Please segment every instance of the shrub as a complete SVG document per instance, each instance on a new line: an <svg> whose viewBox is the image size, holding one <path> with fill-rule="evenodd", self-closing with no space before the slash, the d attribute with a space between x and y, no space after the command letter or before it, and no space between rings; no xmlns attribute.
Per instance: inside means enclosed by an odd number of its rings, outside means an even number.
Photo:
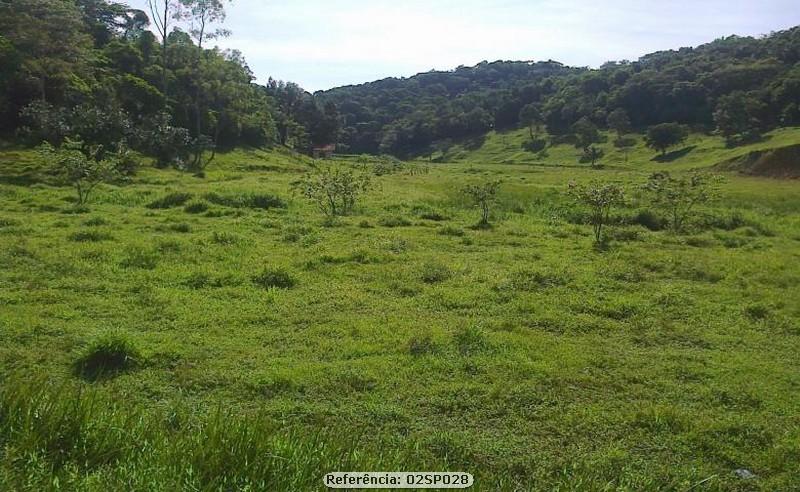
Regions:
<svg viewBox="0 0 800 492"><path fill-rule="evenodd" d="M442 282L448 279L452 276L452 271L447 266L440 263L433 262L425 263L422 268L421 277L422 281L429 284Z"/></svg>
<svg viewBox="0 0 800 492"><path fill-rule="evenodd" d="M287 271L283 269L279 269L265 268L262 272L252 277L252 281L259 286L266 289L272 288L289 289L295 286L297 282L295 278Z"/></svg>
<svg viewBox="0 0 800 492"><path fill-rule="evenodd" d="M630 222L644 227L652 231L662 230L665 225L663 219L650 210L640 210L630 221Z"/></svg>
<svg viewBox="0 0 800 492"><path fill-rule="evenodd" d="M72 186L75 190L77 195L77 205L80 206L86 203L92 191L101 183L115 181L121 177L116 167L116 162L110 158L102 158L102 146L87 147L81 142L67 139L61 148L57 149L46 143L42 144L39 151L42 156L52 166L54 173L58 175L61 181Z"/></svg>
<svg viewBox="0 0 800 492"><path fill-rule="evenodd" d="M182 206L194 196L190 193L174 192L162 197L148 204L146 208L153 209L165 209Z"/></svg>
<svg viewBox="0 0 800 492"><path fill-rule="evenodd" d="M535 153L539 152L543 150L547 147L547 140L544 138L533 138L529 140L522 143L522 147L524 150Z"/></svg>
<svg viewBox="0 0 800 492"><path fill-rule="evenodd" d="M184 212L192 214L199 214L205 212L210 208L207 202L197 200L199 201L193 201L189 203L184 207Z"/></svg>
<svg viewBox="0 0 800 492"><path fill-rule="evenodd" d="M468 185L462 189L462 193L470 197L473 201L481 210L481 218L478 226L482 228L489 227L490 208L496 201L497 194L501 183L500 181L491 181L476 185Z"/></svg>
<svg viewBox="0 0 800 492"><path fill-rule="evenodd" d="M307 174L302 178L292 184L294 190L316 205L324 215L331 217L346 215L352 212L359 197L371 188L371 179L369 174L356 172L349 168L335 166L316 170Z"/></svg>
<svg viewBox="0 0 800 492"><path fill-rule="evenodd" d="M762 304L756 303L748 305L744 308L744 312L746 316L752 320L756 321L766 319L770 314L770 308Z"/></svg>
<svg viewBox="0 0 800 492"><path fill-rule="evenodd" d="M622 204L624 201L624 192L620 186L613 184L607 184L595 183L589 186L583 186L577 185L570 183L569 194L578 202L588 206L590 210L590 221L594 229L595 243L599 245L602 244L602 234L603 226L608 224L611 209L615 206Z"/></svg>
<svg viewBox="0 0 800 492"><path fill-rule="evenodd" d="M670 217L670 226L674 233L682 229L687 219L694 211L697 205L708 202L714 199L717 193L716 184L720 181L719 177L705 173L696 172L676 178L666 171L652 174L644 188L651 194L653 204L662 208Z"/></svg>
<svg viewBox="0 0 800 492"><path fill-rule="evenodd" d="M110 333L101 336L91 342L75 362L74 367L76 374L87 379L94 380L104 377L109 377L113 375L136 367L141 361L140 353L133 343L126 337L117 333Z"/></svg>
<svg viewBox="0 0 800 492"><path fill-rule="evenodd" d="M143 135L143 140L147 153L156 157L156 166L161 168L172 166L181 169L185 167L189 157L192 141L189 131L184 128L172 126L171 117L167 112L161 112L150 120L151 125Z"/></svg>

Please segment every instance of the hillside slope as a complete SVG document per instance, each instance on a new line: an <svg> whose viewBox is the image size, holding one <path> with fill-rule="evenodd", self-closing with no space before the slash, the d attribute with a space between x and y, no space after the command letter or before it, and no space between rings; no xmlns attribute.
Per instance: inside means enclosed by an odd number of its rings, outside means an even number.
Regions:
<svg viewBox="0 0 800 492"><path fill-rule="evenodd" d="M606 134L606 142L596 145L606 153L601 162L607 168L646 170L680 170L715 166L721 163L739 159L749 155L800 144L800 127L778 129L765 135L762 141L729 149L721 137L692 133L685 143L672 149L664 158L659 157L656 152L646 146L641 135L635 135L636 144L627 154L611 144L612 136ZM533 153L522 148L529 138L527 130L514 130L506 132L491 132L482 138L466 141L454 146L445 153L433 154L432 159L447 162L460 162L480 164L500 164L589 168L588 164L578 163L581 151L570 144L559 144L548 147L544 153ZM720 171L738 171L741 167L731 166L719 166Z"/></svg>

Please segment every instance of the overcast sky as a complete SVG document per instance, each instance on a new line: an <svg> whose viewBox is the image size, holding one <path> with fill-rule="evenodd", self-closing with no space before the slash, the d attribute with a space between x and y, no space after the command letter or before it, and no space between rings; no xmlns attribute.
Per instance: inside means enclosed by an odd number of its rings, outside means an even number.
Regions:
<svg viewBox="0 0 800 492"><path fill-rule="evenodd" d="M483 60L557 60L569 65L595 67L609 60L635 59L644 54L659 50L698 45L722 36L733 34L756 36L800 24L800 2L796 0L605 0L297 0L293 1L255 0L235 0L228 8L226 27L233 31L233 37L219 42L221 47L241 50L260 83L271 77L293 81L312 91L375 80L391 76L408 76L431 69L446 70L462 65L473 65ZM129 4L145 9L146 0L128 0Z"/></svg>

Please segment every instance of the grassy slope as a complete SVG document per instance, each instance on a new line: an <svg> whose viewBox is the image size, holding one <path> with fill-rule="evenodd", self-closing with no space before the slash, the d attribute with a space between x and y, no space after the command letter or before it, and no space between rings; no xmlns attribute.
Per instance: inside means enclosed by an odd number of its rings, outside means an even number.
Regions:
<svg viewBox="0 0 800 492"><path fill-rule="evenodd" d="M708 166L746 148L727 151L714 139L693 136L694 151L670 164L653 163L651 152L636 148L627 164L611 152L602 172L574 166L574 148L554 147L543 167L533 165L519 148L524 132L489 136L482 149L463 153L459 162L434 166L429 174L384 176L356 214L334 227L324 227L315 209L290 195L288 186L310 162L276 152L239 152L221 156L203 180L172 171L144 169L131 185L101 189L87 214L68 214L70 190L39 183L28 187L11 185L22 161L36 162L29 152L5 153L0 162L4 184L0 185L0 374L45 374L74 381L70 368L85 344L110 329L125 334L135 342L147 359L139 369L93 385L98 392L134 406L213 408L220 403L235 414L254 414L311 435L321 428L356 436L362 449L419 447L410 465L417 468L442 462L480 475L482 490L506 487L585 489L684 489L711 476L704 490L790 489L797 486L800 439L797 391L800 306L790 300L800 298L800 204L798 183L730 176L720 203L703 211L717 224L729 223L736 212L743 218L734 230L702 227L686 235L652 232L637 226L616 227L610 251L592 251L589 227L570 223L575 208L562 196L568 180L610 179L638 185L651 169ZM169 192L272 193L287 199L289 208L265 211L210 205L211 214L188 214L181 207L154 211L143 206ZM469 230L477 215L454 190L488 176L504 179L497 227L490 232ZM285 267L299 282L291 290L263 290L250 279L264 267ZM112 483L127 471L78 467L79 473L61 472L62 484ZM17 486L29 468L4 461L3 476ZM784 130L762 145L798 142L800 131ZM633 191L630 206L618 213L629 217L647 203ZM761 478L747 482L731 475L737 467L752 469ZM381 220L400 216L412 222L409 227L382 227ZM441 222L419 218L432 210L450 218ZM89 231L99 240L75 241L77 233ZM89 225L94 217L105 218L105 224Z"/></svg>

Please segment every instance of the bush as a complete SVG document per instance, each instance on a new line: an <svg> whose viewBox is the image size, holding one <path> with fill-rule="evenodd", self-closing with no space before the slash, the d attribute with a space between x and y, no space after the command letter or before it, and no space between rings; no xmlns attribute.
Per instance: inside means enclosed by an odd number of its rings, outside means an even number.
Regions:
<svg viewBox="0 0 800 492"><path fill-rule="evenodd" d="M477 228L489 228L490 208L495 202L496 198L501 182L499 181L491 181L476 185L468 185L462 189L462 193L470 197L473 201L481 210L481 218L478 224Z"/></svg>
<svg viewBox="0 0 800 492"><path fill-rule="evenodd" d="M667 172L659 172L651 175L644 189L651 194L653 204L662 208L670 218L670 226L674 233L682 230L687 219L694 213L697 206L712 201L716 196L718 192L716 184L722 181L720 177L700 172L696 172L678 177L673 176Z"/></svg>
<svg viewBox="0 0 800 492"><path fill-rule="evenodd" d="M527 151L535 153L539 152L545 149L547 145L547 140L544 138L534 138L528 141L527 141L522 144L522 148Z"/></svg>
<svg viewBox="0 0 800 492"><path fill-rule="evenodd" d="M332 217L351 214L359 197L371 188L371 179L369 174L356 172L349 168L335 166L315 170L292 184L294 190L319 207L321 212L328 217Z"/></svg>
<svg viewBox="0 0 800 492"><path fill-rule="evenodd" d="M652 231L657 231L661 230L666 226L665 221L653 212L649 210L641 210L636 215L631 218L630 222L644 227Z"/></svg>
<svg viewBox="0 0 800 492"><path fill-rule="evenodd" d="M104 377L109 377L121 372L132 369L140 363L141 359L140 353L133 343L126 337L120 334L113 333L103 335L92 341L75 362L74 367L76 374L90 380L94 380Z"/></svg>
<svg viewBox="0 0 800 492"><path fill-rule="evenodd" d="M173 192L162 197L148 204L146 208L153 209L165 209L182 206L194 196L190 193Z"/></svg>
<svg viewBox="0 0 800 492"><path fill-rule="evenodd" d="M430 262L423 265L421 276L422 281L429 284L442 282L448 279L452 276L452 271L445 265L433 262Z"/></svg>
<svg viewBox="0 0 800 492"><path fill-rule="evenodd" d="M259 274L252 277L252 281L257 285L263 288L268 289L272 288L289 289L295 286L297 282L295 278L287 271L282 269L276 269L266 268Z"/></svg>
<svg viewBox="0 0 800 492"><path fill-rule="evenodd" d="M612 208L624 202L624 193L622 188L614 184L595 183L587 187L573 184L570 184L569 191L570 195L578 202L588 206L590 213L590 221L594 230L595 244L599 245L603 244L603 239L602 232L605 225L609 223L610 213Z"/></svg>
<svg viewBox="0 0 800 492"><path fill-rule="evenodd" d="M67 139L61 148L56 149L48 143L44 143L38 150L42 156L62 182L71 186L75 189L77 196L76 205L81 206L85 204L93 190L100 184L114 181L122 178L116 167L116 161L109 156L109 158L102 158L102 147L86 147L83 142Z"/></svg>

